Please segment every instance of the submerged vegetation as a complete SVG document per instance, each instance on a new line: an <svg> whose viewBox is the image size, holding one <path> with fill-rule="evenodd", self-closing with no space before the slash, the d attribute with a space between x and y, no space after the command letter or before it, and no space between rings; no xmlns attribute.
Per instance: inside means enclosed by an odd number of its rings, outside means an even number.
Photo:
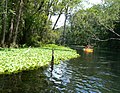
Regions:
<svg viewBox="0 0 120 93"><path fill-rule="evenodd" d="M51 61L51 59L52 51L50 50L54 49L54 53L55 59L54 61L56 65L57 64L61 61L59 60L67 60L71 58L73 58L79 56L76 52L76 51L71 49L67 47L60 46L54 45L47 45L42 47L36 48L21 48L17 49L13 48L9 49L8 48L4 49L1 49L0 52L0 74L4 74L17 73L21 71L27 70L31 70L36 69L40 67L49 65Z"/></svg>

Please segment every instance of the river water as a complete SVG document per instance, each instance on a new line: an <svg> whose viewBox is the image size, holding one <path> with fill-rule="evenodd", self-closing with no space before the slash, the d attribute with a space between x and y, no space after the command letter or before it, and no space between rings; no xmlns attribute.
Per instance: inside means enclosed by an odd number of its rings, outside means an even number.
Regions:
<svg viewBox="0 0 120 93"><path fill-rule="evenodd" d="M63 62L61 60L59 65L54 65L52 72L50 67L45 68L41 68L37 70L31 71L25 71L21 73L17 74L9 75L0 75L0 93L120 93L120 51L116 50L113 51L109 49L97 49L92 53L85 53L81 50L79 49L77 50L81 57L80 57Z"/></svg>

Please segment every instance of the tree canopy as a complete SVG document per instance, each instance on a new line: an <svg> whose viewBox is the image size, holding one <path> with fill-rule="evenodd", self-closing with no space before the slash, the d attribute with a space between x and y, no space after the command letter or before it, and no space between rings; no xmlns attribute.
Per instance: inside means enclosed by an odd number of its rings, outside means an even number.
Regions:
<svg viewBox="0 0 120 93"><path fill-rule="evenodd" d="M67 43L72 44L77 44L84 45L91 44L96 45L98 46L104 44L102 45L111 46L115 46L120 47L118 44L120 44L120 33L119 29L120 25L120 1L116 0L107 1L107 0L100 4L94 5L90 8L85 9L81 9L76 13L72 15L71 16L70 21L71 21L69 29L67 32L66 39L67 37Z"/></svg>
<svg viewBox="0 0 120 93"><path fill-rule="evenodd" d="M119 32L120 26L120 1L118 0L103 0L102 4L93 5L92 7L85 9L87 8L82 8L80 3L83 1L81 0L17 0L19 1L13 0L1 0L0 3L1 4L0 9L0 41L1 39L0 46L3 47L8 47L29 46L39 46L45 43L49 43L68 44L75 44L84 45L88 44L100 46L99 45L113 46L113 44L118 47L120 47L120 30ZM56 25L62 14L64 14L65 15L64 26L60 28L56 29ZM55 23L53 25L51 18L51 17L55 15L57 15L57 19ZM81 7L79 10L77 7Z"/></svg>

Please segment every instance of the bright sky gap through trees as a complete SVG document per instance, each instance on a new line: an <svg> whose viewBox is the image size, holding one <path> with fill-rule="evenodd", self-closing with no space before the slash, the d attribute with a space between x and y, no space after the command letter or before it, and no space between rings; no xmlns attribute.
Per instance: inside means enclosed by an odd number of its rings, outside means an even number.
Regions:
<svg viewBox="0 0 120 93"><path fill-rule="evenodd" d="M99 4L103 1L101 0L84 0L86 1L82 0L85 1L83 3L83 7L84 5L86 9L87 8L91 7L95 4ZM57 24L57 27L55 28L58 28L64 25L64 22L65 18L64 14L62 14ZM51 18L53 24L54 24L57 18L57 15L53 16Z"/></svg>

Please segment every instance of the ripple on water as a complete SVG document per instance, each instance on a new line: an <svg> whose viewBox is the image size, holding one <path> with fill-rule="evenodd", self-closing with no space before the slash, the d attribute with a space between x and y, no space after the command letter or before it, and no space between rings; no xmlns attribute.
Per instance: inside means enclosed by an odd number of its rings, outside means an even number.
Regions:
<svg viewBox="0 0 120 93"><path fill-rule="evenodd" d="M119 74L119 62L117 62L117 65L116 65L115 60L107 59L110 57L112 57L112 55L108 56L106 55L96 54L95 57L92 57L94 59L90 59L91 57L93 55L88 56L84 55L85 57L75 59L68 62L61 62L61 64L57 65L54 66L54 70L52 72L52 78L49 73L49 78L51 78L51 82L54 82L52 83L54 87L55 88L61 93L96 93L109 93L107 92L114 93L118 93L120 92L119 87L120 89L120 85L117 83L120 83L119 80L120 79ZM116 71L116 66L117 68L117 70ZM57 91L56 93L58 93Z"/></svg>

